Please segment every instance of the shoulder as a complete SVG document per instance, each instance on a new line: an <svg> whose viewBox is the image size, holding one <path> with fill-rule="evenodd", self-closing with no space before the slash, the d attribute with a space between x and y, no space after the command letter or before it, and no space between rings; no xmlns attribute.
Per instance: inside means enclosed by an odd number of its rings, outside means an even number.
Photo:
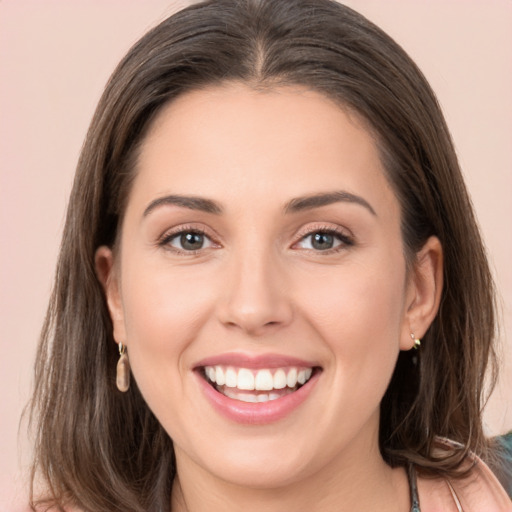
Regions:
<svg viewBox="0 0 512 512"><path fill-rule="evenodd" d="M472 457L467 463L472 465L468 475L462 479L428 478L418 478L418 486L420 502L422 512L452 511L475 512L512 512L512 502L499 482L487 465L477 457Z"/></svg>
<svg viewBox="0 0 512 512"><path fill-rule="evenodd" d="M496 477L485 463L476 457L473 458L474 464L469 474L466 478L458 480L450 480L448 483L455 494L459 499L463 510L469 512L473 511L506 512L504 511L512 512L512 503L505 490L499 482Z"/></svg>

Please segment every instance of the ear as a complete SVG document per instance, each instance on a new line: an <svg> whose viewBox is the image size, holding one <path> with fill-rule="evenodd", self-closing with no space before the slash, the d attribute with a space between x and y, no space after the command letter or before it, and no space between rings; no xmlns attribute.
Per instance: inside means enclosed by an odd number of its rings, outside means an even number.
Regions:
<svg viewBox="0 0 512 512"><path fill-rule="evenodd" d="M438 312L443 285L443 250L438 237L431 236L417 254L409 275L407 287L405 310L405 317L401 335L400 350L410 350L414 344L411 334L418 338L422 338L428 329Z"/></svg>
<svg viewBox="0 0 512 512"><path fill-rule="evenodd" d="M116 342L126 345L126 333L120 289L119 276L115 264L112 249L106 246L100 246L95 253L95 267L97 276L103 287L106 297L108 307L113 325L113 336Z"/></svg>

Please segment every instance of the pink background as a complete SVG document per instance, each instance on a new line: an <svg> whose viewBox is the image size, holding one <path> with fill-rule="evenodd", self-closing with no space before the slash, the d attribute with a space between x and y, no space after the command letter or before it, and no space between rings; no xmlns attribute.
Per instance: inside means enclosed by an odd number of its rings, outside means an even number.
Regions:
<svg viewBox="0 0 512 512"><path fill-rule="evenodd" d="M36 345L50 291L67 199L76 162L87 127L106 80L116 64L132 44L149 28L188 2L155 0L0 0L0 344L0 511L14 510L10 502L15 494L26 493L25 474L30 452L23 423L18 435L20 413L29 396ZM486 410L486 422L490 433L500 433L512 428L512 338L512 2L505 0L351 0L346 2L382 27L404 47L423 70L437 94L450 126L490 254L502 300L503 316L501 339L503 347L503 372L500 386L493 396Z"/></svg>

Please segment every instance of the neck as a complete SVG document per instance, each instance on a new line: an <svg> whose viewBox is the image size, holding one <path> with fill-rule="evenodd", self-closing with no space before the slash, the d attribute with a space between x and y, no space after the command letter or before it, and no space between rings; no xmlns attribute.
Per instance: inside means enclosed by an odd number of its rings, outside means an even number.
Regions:
<svg viewBox="0 0 512 512"><path fill-rule="evenodd" d="M370 453L349 449L318 471L298 478L291 482L271 488L259 488L237 485L218 478L189 460L181 463L177 451L178 475L174 483L172 497L172 512L249 512L281 512L285 510L294 510L294 512L352 512L372 510L386 511L399 510L408 511L410 507L409 490L406 474L402 468L392 469L383 460L376 445Z"/></svg>

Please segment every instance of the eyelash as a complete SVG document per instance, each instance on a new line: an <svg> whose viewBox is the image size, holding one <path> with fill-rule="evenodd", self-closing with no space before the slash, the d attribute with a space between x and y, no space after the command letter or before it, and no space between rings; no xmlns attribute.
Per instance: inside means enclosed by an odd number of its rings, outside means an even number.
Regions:
<svg viewBox="0 0 512 512"><path fill-rule="evenodd" d="M209 236L205 230L199 227L191 226L181 226L178 228L170 232L166 232L161 236L157 242L157 245L175 253L187 255L197 255L206 248L202 248L197 250L185 250L170 246L171 241L185 234L193 234L200 235L208 239L213 246L219 246L219 244L213 241L211 236Z"/></svg>
<svg viewBox="0 0 512 512"><path fill-rule="evenodd" d="M322 255L326 255L336 253L354 245L354 241L352 237L348 235L343 231L329 226L319 226L300 233L299 238L292 246L293 247L316 234L330 235L336 238L340 243L338 246L324 250L304 249ZM185 250L170 246L171 241L185 234L195 234L200 235L209 240L212 246L221 246L210 237L205 230L199 227L191 226L181 226L173 231L164 233L157 241L157 245L175 253L187 255L196 255L205 250L207 248L203 248L196 250Z"/></svg>
<svg viewBox="0 0 512 512"><path fill-rule="evenodd" d="M343 230L329 226L316 226L312 229L310 228L301 233L298 241L293 244L295 246L310 237L317 234L331 235L337 239L340 243L338 246L328 249L321 250L309 249L304 249L319 255L328 255L342 251L354 245L354 239Z"/></svg>

